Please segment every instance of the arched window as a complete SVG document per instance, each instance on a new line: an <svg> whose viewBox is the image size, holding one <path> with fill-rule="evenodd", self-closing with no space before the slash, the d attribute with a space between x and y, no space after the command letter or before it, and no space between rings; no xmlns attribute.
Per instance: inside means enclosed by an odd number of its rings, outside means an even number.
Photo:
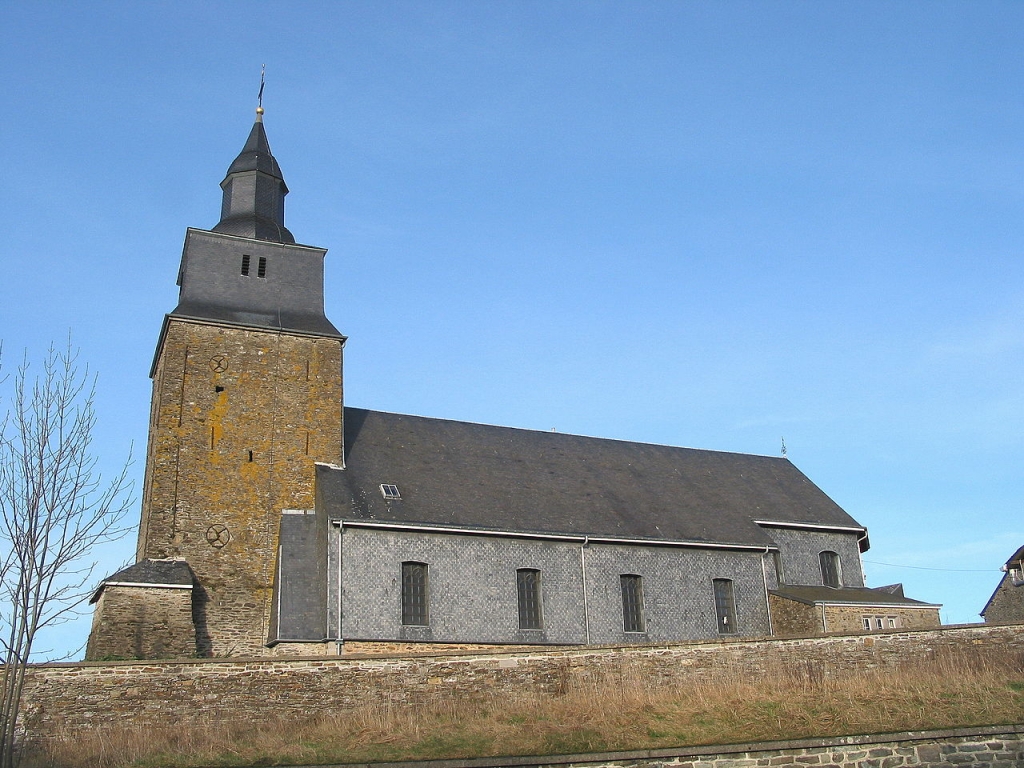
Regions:
<svg viewBox="0 0 1024 768"><path fill-rule="evenodd" d="M420 625L424 626L428 624L428 565L420 562L402 562L402 625Z"/></svg>
<svg viewBox="0 0 1024 768"><path fill-rule="evenodd" d="M540 571L535 569L525 569L517 569L518 612L520 629L542 629L542 609Z"/></svg>
<svg viewBox="0 0 1024 768"><path fill-rule="evenodd" d="M623 609L623 624L625 632L645 632L643 601L642 576L628 574L620 576L620 581Z"/></svg>
<svg viewBox="0 0 1024 768"><path fill-rule="evenodd" d="M737 632L737 626L735 608L735 603L732 580L726 579L713 579L714 596L716 609L718 630L719 634L731 634Z"/></svg>
<svg viewBox="0 0 1024 768"><path fill-rule="evenodd" d="M833 551L821 551L819 557L822 579L822 583L826 586L833 588L840 588L842 583L841 574L841 568L839 555Z"/></svg>

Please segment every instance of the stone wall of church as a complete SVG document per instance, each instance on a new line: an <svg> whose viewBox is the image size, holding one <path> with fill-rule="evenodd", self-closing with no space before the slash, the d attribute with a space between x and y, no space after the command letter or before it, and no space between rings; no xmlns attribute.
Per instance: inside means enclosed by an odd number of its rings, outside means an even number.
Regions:
<svg viewBox="0 0 1024 768"><path fill-rule="evenodd" d="M720 577L732 581L738 635L759 636L769 635L761 552L599 544L476 535L456 535L344 527L341 546L343 639L400 642L565 644L666 642L719 636L712 580ZM429 620L426 626L402 626L401 567L406 560L428 565ZM522 567L540 570L543 630L519 629L516 571ZM644 632L624 632L621 574L635 574L642 578ZM330 603L338 604L336 588Z"/></svg>
<svg viewBox="0 0 1024 768"><path fill-rule="evenodd" d="M201 587L195 592L198 652L202 655L250 655L263 653L267 638L281 509L311 509L315 461L340 463L342 447L341 341L337 340L214 325L171 319L168 323L156 367L138 556L154 558L182 557L190 564Z"/></svg>
<svg viewBox="0 0 1024 768"><path fill-rule="evenodd" d="M192 613L192 589L108 585L103 588L96 604L86 654L87 660L118 660L187 658L196 656L196 637Z"/></svg>
<svg viewBox="0 0 1024 768"><path fill-rule="evenodd" d="M835 551L840 557L842 586L863 587L864 583L857 535L840 533L766 527L765 532L780 546L784 583L795 585L822 585L822 578L819 555L823 551Z"/></svg>

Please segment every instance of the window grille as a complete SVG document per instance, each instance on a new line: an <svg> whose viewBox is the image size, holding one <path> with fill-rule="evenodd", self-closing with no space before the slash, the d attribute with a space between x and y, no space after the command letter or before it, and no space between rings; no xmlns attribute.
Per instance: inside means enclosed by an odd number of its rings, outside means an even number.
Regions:
<svg viewBox="0 0 1024 768"><path fill-rule="evenodd" d="M258 262L257 278L266 278L267 272L267 257L259 257Z"/></svg>
<svg viewBox="0 0 1024 768"><path fill-rule="evenodd" d="M248 276L250 273L250 264L251 256L247 254L242 256L241 269L241 276Z"/></svg>
<svg viewBox="0 0 1024 768"><path fill-rule="evenodd" d="M535 569L517 569L517 578L519 629L542 629L541 593L540 588L540 571Z"/></svg>
<svg viewBox="0 0 1024 768"><path fill-rule="evenodd" d="M620 575L620 581L623 609L623 623L625 632L645 632L645 620L643 606L643 600L642 577L638 575Z"/></svg>
<svg viewBox="0 0 1024 768"><path fill-rule="evenodd" d="M839 555L835 552L831 551L822 551L819 556L822 580L823 585L833 588L839 588L841 585L841 575Z"/></svg>
<svg viewBox="0 0 1024 768"><path fill-rule="evenodd" d="M713 584L718 630L719 634L731 634L737 631L733 582L727 579L714 579Z"/></svg>
<svg viewBox="0 0 1024 768"><path fill-rule="evenodd" d="M402 567L402 624L427 626L428 622L428 567L426 563L412 562L403 562Z"/></svg>

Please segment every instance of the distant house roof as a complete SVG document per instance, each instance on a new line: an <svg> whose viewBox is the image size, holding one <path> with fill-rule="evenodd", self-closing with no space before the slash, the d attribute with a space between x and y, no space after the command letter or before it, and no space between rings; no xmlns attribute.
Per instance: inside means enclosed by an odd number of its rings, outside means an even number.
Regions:
<svg viewBox="0 0 1024 768"><path fill-rule="evenodd" d="M120 570L104 580L92 595L89 602L95 603L106 586L124 586L178 588L190 588L194 585L195 577L189 565L183 559L146 559Z"/></svg>
<svg viewBox="0 0 1024 768"><path fill-rule="evenodd" d="M1006 561L1005 565L1008 566L1024 561L1024 546L1022 546Z"/></svg>
<svg viewBox="0 0 1024 768"><path fill-rule="evenodd" d="M795 586L786 585L774 590L770 590L770 594L807 604L835 604L883 606L919 608L940 608L941 604L932 604L911 599L893 591L889 591L892 587L878 588L854 587L832 588L824 586Z"/></svg>
<svg viewBox="0 0 1024 768"><path fill-rule="evenodd" d="M1004 572L1000 580L992 594L979 614L985 619L989 609L1003 585L1009 580L1013 586L1019 586L1024 585L1024 582L1014 582L1009 572L1010 567L1016 566L1018 564L1024 562L1024 546L1021 546L1006 562L1003 567Z"/></svg>
<svg viewBox="0 0 1024 768"><path fill-rule="evenodd" d="M331 518L363 523L376 522L541 534L558 534L703 545L771 547L772 535L754 520L862 530L858 523L810 481L788 459L674 447L518 429L345 408L345 468L318 466L318 500ZM394 486L399 498L385 498L381 485Z"/></svg>

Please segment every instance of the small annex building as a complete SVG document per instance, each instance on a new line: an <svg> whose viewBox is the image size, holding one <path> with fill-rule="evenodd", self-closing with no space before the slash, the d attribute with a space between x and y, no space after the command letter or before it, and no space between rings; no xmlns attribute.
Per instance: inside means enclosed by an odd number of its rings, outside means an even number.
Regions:
<svg viewBox="0 0 1024 768"><path fill-rule="evenodd" d="M938 606L905 598L901 588L868 589L859 558L868 547L867 531L786 459L576 436L365 410L343 405L343 336L324 314L324 249L297 243L284 223L285 182L257 110L257 121L223 181L222 219L210 230L188 228L178 274L179 304L163 320L152 370L153 394L136 563L103 580L94 594L95 612L87 659L332 653L425 643L455 645L658 643L732 636L762 636L938 626Z"/></svg>
<svg viewBox="0 0 1024 768"><path fill-rule="evenodd" d="M1024 546L1021 546L1007 561L1002 567L1003 575L999 583L980 614L987 624L1001 624L1024 623Z"/></svg>

